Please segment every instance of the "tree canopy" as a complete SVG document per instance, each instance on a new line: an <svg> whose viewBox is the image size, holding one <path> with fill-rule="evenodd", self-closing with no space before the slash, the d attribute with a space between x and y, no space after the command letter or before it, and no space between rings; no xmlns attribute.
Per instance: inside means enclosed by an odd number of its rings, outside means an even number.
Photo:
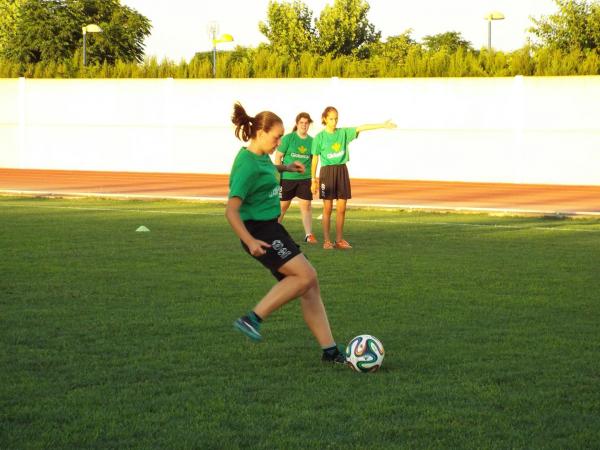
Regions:
<svg viewBox="0 0 600 450"><path fill-rule="evenodd" d="M0 0L0 11L5 13L0 21L0 56L12 61L24 63L34 63L44 61L59 61L72 58L76 51L82 47L82 26L92 23L99 25L103 31L87 41L88 61L108 62L113 63L117 60L142 62L144 54L144 39L149 35L151 27L149 20L138 12L126 6L121 5L119 0Z"/></svg>
<svg viewBox="0 0 600 450"><path fill-rule="evenodd" d="M259 29L269 40L273 49L280 54L288 54L293 57L296 57L303 52L312 50L315 38L315 32L312 23L313 23L312 12L305 4L298 0L294 0L292 3L270 0L267 12L267 20L259 23Z"/></svg>
<svg viewBox="0 0 600 450"><path fill-rule="evenodd" d="M454 31L442 33L432 35L428 35L423 38L423 44L428 51L436 52L444 48L450 53L455 53L460 48L467 50L473 50L471 43L463 38L461 33Z"/></svg>
<svg viewBox="0 0 600 450"><path fill-rule="evenodd" d="M600 49L600 5L599 1L575 0L554 0L558 7L558 12L549 16L544 16L539 19L531 18L535 25L528 30L539 39L541 46L557 49L564 51Z"/></svg>
<svg viewBox="0 0 600 450"><path fill-rule="evenodd" d="M345 55L368 56L368 46L373 43L378 42L381 36L380 32L375 31L375 26L368 21L369 4L364 0L335 0L333 5L326 5L318 19L313 19L313 13L301 0L281 1L270 0L268 8L266 21L260 22L259 29L269 40L271 48L277 52L295 57L306 51L315 52L322 55L330 55L334 57Z"/></svg>
<svg viewBox="0 0 600 450"><path fill-rule="evenodd" d="M318 37L317 42L317 49L320 54L328 54L334 57L342 55L363 54L369 44L380 41L381 32L375 30L375 25L370 23L367 16L370 8L369 4L364 0L335 0L332 6L326 5L315 24Z"/></svg>

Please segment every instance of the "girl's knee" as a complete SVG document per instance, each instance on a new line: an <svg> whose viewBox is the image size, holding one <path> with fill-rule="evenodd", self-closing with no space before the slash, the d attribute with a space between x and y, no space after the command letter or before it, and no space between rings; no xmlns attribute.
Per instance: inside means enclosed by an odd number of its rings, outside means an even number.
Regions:
<svg viewBox="0 0 600 450"><path fill-rule="evenodd" d="M318 279L316 270L310 265L308 265L299 278L302 286L302 290L305 292L309 290L318 284Z"/></svg>

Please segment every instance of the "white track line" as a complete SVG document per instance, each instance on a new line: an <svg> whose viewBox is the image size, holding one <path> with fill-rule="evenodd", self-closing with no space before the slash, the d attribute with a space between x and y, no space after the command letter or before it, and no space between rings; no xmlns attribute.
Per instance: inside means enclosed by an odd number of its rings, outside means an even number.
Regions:
<svg viewBox="0 0 600 450"><path fill-rule="evenodd" d="M519 215L546 215L569 216L585 216L600 217L600 212L594 211L568 211L513 209L507 208L463 207L409 204L353 203L348 204L348 208L400 209L405 210L440 211L463 212L493 213ZM163 196L139 194L88 193L84 192L54 193L44 191L0 190L0 195L3 194L44 196L52 198L58 198L62 197L69 198L86 197L99 198L122 199L167 200L175 200L209 202L217 202L221 203L227 201L227 197L187 196ZM323 205L315 204L312 206L319 208Z"/></svg>

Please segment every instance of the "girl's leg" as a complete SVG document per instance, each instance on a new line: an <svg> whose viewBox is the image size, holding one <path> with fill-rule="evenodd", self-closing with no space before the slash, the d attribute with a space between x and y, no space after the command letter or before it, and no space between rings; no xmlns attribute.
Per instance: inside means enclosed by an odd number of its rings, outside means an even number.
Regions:
<svg viewBox="0 0 600 450"><path fill-rule="evenodd" d="M323 211L322 224L324 240L326 241L330 241L330 226L331 216L333 205L333 200L323 199Z"/></svg>
<svg viewBox="0 0 600 450"><path fill-rule="evenodd" d="M312 286L301 298L301 303L304 320L321 347L326 348L335 345L325 308L321 296L318 280Z"/></svg>
<svg viewBox="0 0 600 450"><path fill-rule="evenodd" d="M312 214L311 201L309 200L299 199L302 221L305 232L305 235L309 235L312 234ZM283 208L282 210L282 216L283 214Z"/></svg>
<svg viewBox="0 0 600 450"><path fill-rule="evenodd" d="M301 297L301 305L305 322L320 345L323 349L322 361L334 363L345 364L346 360L344 354L340 352L333 338L325 309L321 297L316 271L303 255L299 254L279 268L279 272L285 275L285 278L275 285L269 292L256 306L253 311L258 317L265 319L275 310L297 297ZM258 331L260 324L256 322L252 322L250 327L253 332L243 331L250 337L258 341L261 337ZM248 316L237 320L235 324L239 329L238 323L242 320L248 321Z"/></svg>
<svg viewBox="0 0 600 450"><path fill-rule="evenodd" d="M278 269L285 277L275 285L272 288L259 302L253 310L261 319L266 319L271 313L290 301L305 294L317 281L317 277L316 272L303 255L298 254Z"/></svg>
<svg viewBox="0 0 600 450"><path fill-rule="evenodd" d="M286 212L290 206L291 202L291 200L287 200L285 201L280 201L281 213L278 219L278 222L281 223L283 219Z"/></svg>
<svg viewBox="0 0 600 450"><path fill-rule="evenodd" d="M338 199L336 203L336 241L343 241L343 231L345 218L347 199Z"/></svg>

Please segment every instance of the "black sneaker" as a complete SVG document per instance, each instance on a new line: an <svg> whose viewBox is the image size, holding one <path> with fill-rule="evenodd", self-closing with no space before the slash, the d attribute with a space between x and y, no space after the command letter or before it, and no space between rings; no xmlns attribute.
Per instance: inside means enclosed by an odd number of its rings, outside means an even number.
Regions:
<svg viewBox="0 0 600 450"><path fill-rule="evenodd" d="M321 361L327 363L340 364L344 365L347 364L345 353L338 348L335 352L328 353L323 351Z"/></svg>

